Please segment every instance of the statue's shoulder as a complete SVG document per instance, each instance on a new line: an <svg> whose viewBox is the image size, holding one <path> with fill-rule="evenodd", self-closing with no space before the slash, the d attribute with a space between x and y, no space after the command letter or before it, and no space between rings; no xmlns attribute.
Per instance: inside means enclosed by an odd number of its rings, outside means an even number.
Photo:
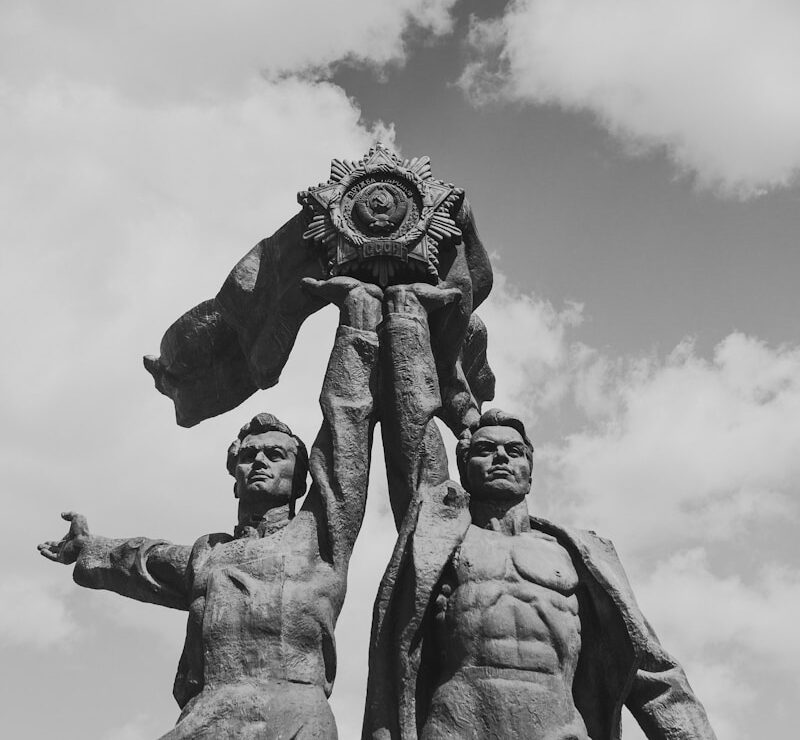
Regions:
<svg viewBox="0 0 800 740"><path fill-rule="evenodd" d="M422 497L422 502L423 506L436 510L441 509L451 512L457 512L468 508L470 498L468 492L456 481L448 480L427 489Z"/></svg>
<svg viewBox="0 0 800 740"><path fill-rule="evenodd" d="M619 559L613 543L610 539L600 536L593 530L586 530L557 524L546 519L531 516L531 527L535 530L552 536L562 544L566 544L575 548L586 556L599 556L606 560L618 563Z"/></svg>
<svg viewBox="0 0 800 740"><path fill-rule="evenodd" d="M416 539L425 536L450 540L454 537L463 539L471 520L469 509L469 495L460 484L453 481L447 481L427 489L413 498L401 529L401 534L410 530L414 531Z"/></svg>

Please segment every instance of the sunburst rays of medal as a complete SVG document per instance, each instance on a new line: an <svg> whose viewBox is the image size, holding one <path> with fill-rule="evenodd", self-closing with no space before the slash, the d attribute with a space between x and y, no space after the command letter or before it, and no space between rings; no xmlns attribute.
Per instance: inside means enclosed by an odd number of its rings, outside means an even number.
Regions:
<svg viewBox="0 0 800 740"><path fill-rule="evenodd" d="M360 160L332 159L329 180L298 194L298 200L304 207L308 220L303 238L325 251L328 273L332 275L368 271L379 285L388 285L401 268L408 272L418 272L421 278L435 283L438 278L438 257L441 247L460 244L462 234L455 220L455 215L463 200L463 190L434 178L431 171L430 159L426 156L402 159L378 143ZM410 224L407 217L391 239L363 232L355 225L352 213L342 211L343 201L348 201L347 195L366 182L392 182L405 184L419 203L416 222ZM381 252L369 246L391 241L404 259L391 256L364 256L365 252Z"/></svg>

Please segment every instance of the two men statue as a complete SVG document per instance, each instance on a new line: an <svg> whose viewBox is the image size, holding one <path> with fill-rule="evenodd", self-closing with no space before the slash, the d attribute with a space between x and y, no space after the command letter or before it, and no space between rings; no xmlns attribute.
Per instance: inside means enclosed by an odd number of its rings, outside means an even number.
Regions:
<svg viewBox="0 0 800 740"><path fill-rule="evenodd" d="M207 534L188 547L147 539L112 540L91 534L82 515L64 513L71 526L65 538L38 546L45 558L73 564L76 583L188 612L186 639L173 688L181 716L164 738L336 739L336 727L328 702L337 667L334 627L344 601L349 560L364 517L373 431L380 422L397 543L381 583L374 608L363 738L371 740L461 739L609 740L620 737L620 711L625 704L653 740L711 740L715 736L679 665L664 651L638 608L612 544L588 532L567 529L529 515L525 500L531 486L532 448L521 419L497 410L478 412L494 386L485 358L485 330L472 312L491 287L491 272L462 191L432 179L427 159L403 161L379 146L358 163L333 162L330 182L300 195L306 210L243 259L216 298L185 314L164 336L161 358L145 359L159 389L174 399L179 422L189 425L237 404L257 387L274 384L303 318L329 302L339 307L339 324L320 396L323 421L310 452L282 421L261 413L244 426L228 451L227 468L234 478L239 520L232 534ZM436 415L456 434L460 484L451 479ZM291 252L316 250L318 261ZM309 471L312 486L300 505Z"/></svg>

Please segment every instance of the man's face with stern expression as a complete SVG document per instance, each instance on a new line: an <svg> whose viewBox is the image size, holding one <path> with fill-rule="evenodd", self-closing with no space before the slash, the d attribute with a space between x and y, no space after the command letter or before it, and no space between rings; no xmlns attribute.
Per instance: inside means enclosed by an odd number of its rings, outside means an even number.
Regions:
<svg viewBox="0 0 800 740"><path fill-rule="evenodd" d="M253 502L266 499L273 503L288 503L291 499L297 451L297 445L294 439L285 433L276 431L270 431L257 434L249 435L242 441L234 471L236 496L241 500Z"/></svg>
<svg viewBox="0 0 800 740"><path fill-rule="evenodd" d="M530 490L531 478L531 464L527 454L525 442L517 430L508 426L486 426L478 429L471 438L466 464L466 476L471 497L475 499L505 501L522 500Z"/></svg>

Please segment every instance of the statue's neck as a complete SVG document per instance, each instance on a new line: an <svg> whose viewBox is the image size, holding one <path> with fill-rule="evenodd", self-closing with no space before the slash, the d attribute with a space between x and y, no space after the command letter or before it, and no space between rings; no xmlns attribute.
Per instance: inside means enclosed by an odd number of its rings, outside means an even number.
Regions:
<svg viewBox="0 0 800 740"><path fill-rule="evenodd" d="M473 499L470 503L470 510L472 522L475 526L509 535L514 535L530 531L530 517L525 499L517 502L503 502L480 500Z"/></svg>
<svg viewBox="0 0 800 740"><path fill-rule="evenodd" d="M241 530L248 526L256 529L261 536L267 536L285 527L290 521L288 504L281 504L267 508L263 505L248 505L240 501L238 512L238 525L237 529Z"/></svg>

